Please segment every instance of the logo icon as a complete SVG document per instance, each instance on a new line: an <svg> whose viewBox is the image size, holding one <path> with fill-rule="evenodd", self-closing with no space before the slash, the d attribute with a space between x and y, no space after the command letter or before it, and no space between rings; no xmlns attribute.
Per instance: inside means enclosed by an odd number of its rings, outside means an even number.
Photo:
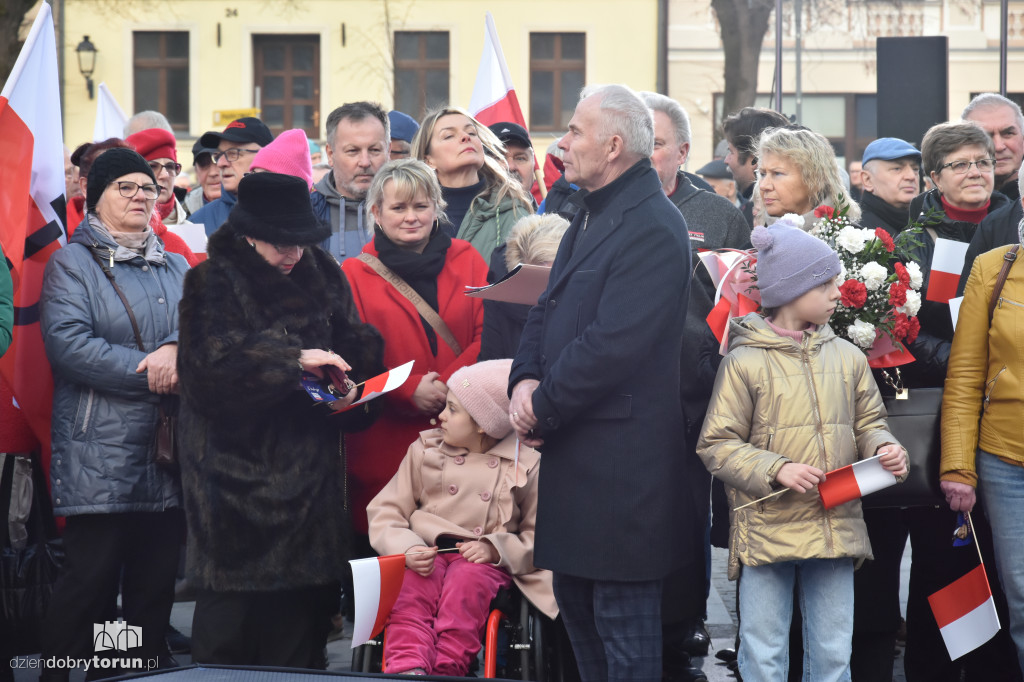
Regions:
<svg viewBox="0 0 1024 682"><path fill-rule="evenodd" d="M108 621L104 623L95 623L93 628L94 634L93 638L94 648L96 652L111 650L127 651L128 649L140 647L142 643L142 627L129 625L122 620Z"/></svg>

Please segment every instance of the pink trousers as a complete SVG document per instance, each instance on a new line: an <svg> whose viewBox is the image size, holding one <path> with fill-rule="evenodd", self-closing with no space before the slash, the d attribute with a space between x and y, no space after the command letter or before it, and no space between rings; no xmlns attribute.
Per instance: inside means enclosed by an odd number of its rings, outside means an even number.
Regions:
<svg viewBox="0 0 1024 682"><path fill-rule="evenodd" d="M504 570L489 564L472 564L457 553L437 554L432 575L424 577L411 570L406 571L401 591L392 611L386 631L385 648L385 673L399 673L421 667L428 675L465 676L471 661L481 648L481 637L489 611L489 605L500 589L511 584L511 576Z"/></svg>

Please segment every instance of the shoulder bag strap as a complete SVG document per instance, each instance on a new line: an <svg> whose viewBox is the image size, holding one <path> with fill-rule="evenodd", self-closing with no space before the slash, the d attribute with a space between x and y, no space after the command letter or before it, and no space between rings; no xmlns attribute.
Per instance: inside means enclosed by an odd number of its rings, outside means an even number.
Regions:
<svg viewBox="0 0 1024 682"><path fill-rule="evenodd" d="M1016 244L1004 255L1004 259L1002 267L998 275L989 303L988 315L990 324L1002 290L1010 270L1016 259L1021 246L1020 244Z"/></svg>
<svg viewBox="0 0 1024 682"><path fill-rule="evenodd" d="M132 309L125 295L116 282L113 273L103 260L93 252L92 253L94 258L113 287L125 308L132 326L138 348L141 352L146 352L137 321Z"/></svg>
<svg viewBox="0 0 1024 682"><path fill-rule="evenodd" d="M457 356L461 354L463 349L449 328L437 312L430 307L414 290L411 286L374 256L364 252L359 255L358 259L370 266L373 270L388 282L415 307L418 312L453 351Z"/></svg>

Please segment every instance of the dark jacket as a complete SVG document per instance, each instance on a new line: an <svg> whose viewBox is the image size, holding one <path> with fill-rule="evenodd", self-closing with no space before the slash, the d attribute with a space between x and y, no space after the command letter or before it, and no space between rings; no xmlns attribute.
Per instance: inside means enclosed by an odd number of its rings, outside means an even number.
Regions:
<svg viewBox="0 0 1024 682"><path fill-rule="evenodd" d="M531 305L500 301L484 300L484 322L478 361L511 358L515 356ZM503 244L492 251L487 278L489 284L499 281L508 274L505 258L507 244Z"/></svg>
<svg viewBox="0 0 1024 682"><path fill-rule="evenodd" d="M980 223L971 240L966 255L957 295L962 296L975 259L980 255L998 247L1020 242L1021 238L1019 232L1020 224L1024 217L1024 208L1019 200L1009 202L997 210L992 212Z"/></svg>
<svg viewBox="0 0 1024 682"><path fill-rule="evenodd" d="M153 449L160 397L149 390L147 373L136 373L137 365L151 352L163 345L178 342L178 307L187 266L183 257L165 252L159 239L152 239L145 257L119 246L88 223L88 213L65 247L57 250L47 263L40 300L41 331L54 377L51 478L55 514L63 516L128 512L157 512L181 506L181 489L177 477L154 464ZM114 276L132 308L146 352L140 350L125 306L93 255L102 257Z"/></svg>
<svg viewBox="0 0 1024 682"><path fill-rule="evenodd" d="M352 365L351 379L358 383L381 371L382 340L373 328L358 321L348 283L334 259L318 247L309 248L289 276L277 272L227 224L209 240L210 258L188 274L181 306L181 329L178 362L182 399L179 426L182 477L188 526L188 576L197 588L221 591L271 591L327 584L340 578L346 556L347 527L344 465L340 445L341 430L366 427L375 415L376 401L333 417L300 388L299 354L302 349L331 349Z"/></svg>
<svg viewBox="0 0 1024 682"><path fill-rule="evenodd" d="M900 209L887 203L870 191L864 191L858 204L862 212L859 224L864 227L870 229L881 227L894 236L906 227L909 221L909 209Z"/></svg>
<svg viewBox="0 0 1024 682"><path fill-rule="evenodd" d="M915 342L907 346L916 361L900 368L904 383L908 387L941 387L944 383L954 329L948 304L929 301L926 297L928 289L935 242L927 231L920 236L921 245L910 251L922 269L923 281L921 289L922 303L918 316L922 328ZM978 228L977 224L944 217L940 223L931 226L937 237L965 243L970 242ZM911 202L909 214L916 219L931 210L942 211L943 207L939 191L933 189L918 196ZM989 210L990 214L1007 204L1009 200L999 193L993 193Z"/></svg>
<svg viewBox="0 0 1024 682"><path fill-rule="evenodd" d="M190 216L190 221L195 224L203 224L208 237L212 236L215 231L226 221L231 210L237 202L237 195L227 191L222 188L221 195L218 199L209 202Z"/></svg>
<svg viewBox="0 0 1024 682"><path fill-rule="evenodd" d="M538 212L541 213L557 213L563 215L567 220L571 220L575 214L577 207L569 202L569 198L579 189L566 180L564 174L552 184Z"/></svg>
<svg viewBox="0 0 1024 682"><path fill-rule="evenodd" d="M676 499L686 474L680 454L684 445L682 409L679 400L679 363L690 275L690 253L684 220L662 191L658 175L645 158L599 191L575 195L582 206L560 244L547 289L530 313L511 372L510 389L527 377L541 381L531 400L543 445L544 474L540 482L535 564L561 573L592 579L637 581L662 578L682 563L688 547Z"/></svg>

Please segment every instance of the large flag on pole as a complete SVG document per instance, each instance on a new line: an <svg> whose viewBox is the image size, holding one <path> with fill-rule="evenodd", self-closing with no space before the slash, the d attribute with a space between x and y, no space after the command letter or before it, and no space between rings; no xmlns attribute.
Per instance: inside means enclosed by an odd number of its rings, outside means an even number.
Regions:
<svg viewBox="0 0 1024 682"><path fill-rule="evenodd" d="M487 12L485 22L486 28L484 46L469 106L469 113L486 126L501 122L514 122L528 129L518 101L509 70L506 63L491 12Z"/></svg>
<svg viewBox="0 0 1024 682"><path fill-rule="evenodd" d="M93 141L98 142L113 137L121 138L124 134L124 127L127 122L128 118L107 87L104 81L98 85L97 110L93 136Z"/></svg>
<svg viewBox="0 0 1024 682"><path fill-rule="evenodd" d="M50 4L43 2L29 34L0 96L0 242L11 269L15 293L15 325L12 345L0 362L0 372L9 385L32 430L48 452L52 390L52 377L41 339L38 304L45 265L51 254L65 242L65 219L62 127L55 36Z"/></svg>

